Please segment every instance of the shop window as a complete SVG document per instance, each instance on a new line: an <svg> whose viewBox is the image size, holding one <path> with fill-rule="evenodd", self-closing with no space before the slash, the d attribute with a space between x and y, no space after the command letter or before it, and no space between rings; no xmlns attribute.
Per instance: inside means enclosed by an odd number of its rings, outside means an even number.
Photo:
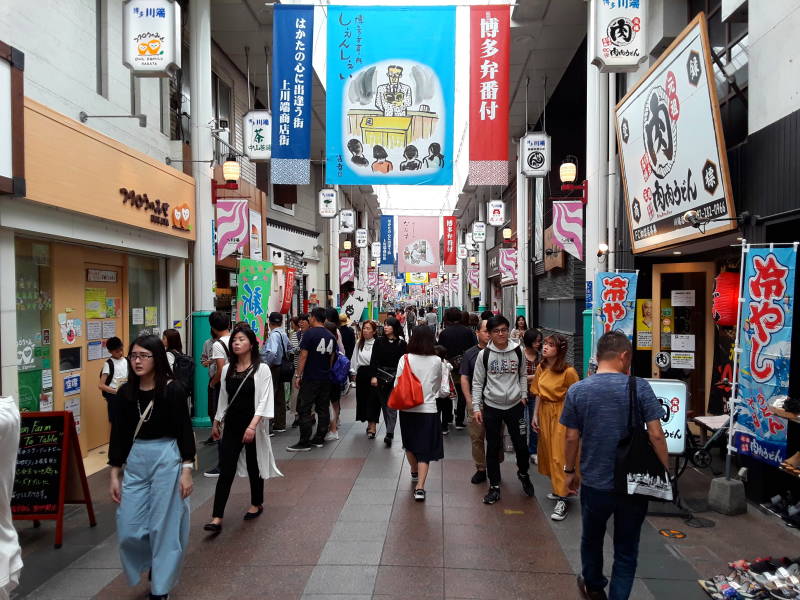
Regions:
<svg viewBox="0 0 800 600"><path fill-rule="evenodd" d="M162 278L158 259L133 255L128 255L128 262L129 326L130 339L134 341L139 335L150 334L160 335L161 303Z"/></svg>
<svg viewBox="0 0 800 600"><path fill-rule="evenodd" d="M17 357L19 400L20 409L26 411L53 410L53 398L51 354L52 336L56 334L50 330L52 319L52 275L49 244L31 240L17 239L15 243L17 345Z"/></svg>
<svg viewBox="0 0 800 600"><path fill-rule="evenodd" d="M273 184L273 200L274 204L287 208L292 208L297 202L297 187L294 185L289 185Z"/></svg>

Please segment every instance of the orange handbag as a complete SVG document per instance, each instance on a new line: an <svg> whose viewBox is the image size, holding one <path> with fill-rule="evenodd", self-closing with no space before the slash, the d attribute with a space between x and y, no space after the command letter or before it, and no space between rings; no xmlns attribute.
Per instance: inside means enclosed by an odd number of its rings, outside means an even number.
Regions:
<svg viewBox="0 0 800 600"><path fill-rule="evenodd" d="M423 404L424 400L424 395L420 381L412 371L410 365L407 354L404 357L405 363L403 371L398 379L396 384L390 395L387 403L388 407L397 410L406 410Z"/></svg>

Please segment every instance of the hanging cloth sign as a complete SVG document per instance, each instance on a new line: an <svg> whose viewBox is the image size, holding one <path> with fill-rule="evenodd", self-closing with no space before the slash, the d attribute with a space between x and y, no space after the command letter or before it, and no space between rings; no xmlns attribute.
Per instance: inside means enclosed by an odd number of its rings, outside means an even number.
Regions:
<svg viewBox="0 0 800 600"><path fill-rule="evenodd" d="M286 271L282 302L280 310L281 314L288 314L289 310L291 309L292 299L296 277L296 268L287 268Z"/></svg>
<svg viewBox="0 0 800 600"><path fill-rule="evenodd" d="M265 162L271 159L272 135L272 123L271 112L268 110L254 110L245 114L243 118L243 143L245 153L252 162Z"/></svg>
<svg viewBox="0 0 800 600"><path fill-rule="evenodd" d="M536 132L529 132L520 141L520 154L521 160L520 165L522 173L527 177L545 177L549 173L551 164L551 150L550 137L546 133Z"/></svg>
<svg viewBox="0 0 800 600"><path fill-rule="evenodd" d="M355 243L356 247L361 248L366 248L368 244L368 233L367 229L357 229L355 233Z"/></svg>
<svg viewBox="0 0 800 600"><path fill-rule="evenodd" d="M398 216L398 272L419 272L434 273L439 271L439 223L437 217L424 217L420 216L412 217Z"/></svg>
<svg viewBox="0 0 800 600"><path fill-rule="evenodd" d="M353 281L355 277L354 258L352 257L340 257L339 261L340 271L340 284L350 281Z"/></svg>
<svg viewBox="0 0 800 600"><path fill-rule="evenodd" d="M381 215L380 225L381 229L381 238L380 265L389 265L394 264L394 216L390 215Z"/></svg>
<svg viewBox="0 0 800 600"><path fill-rule="evenodd" d="M237 299L238 319L249 324L256 336L261 340L266 332L266 317L271 289L272 269L273 265L269 262L246 259L242 259L239 264L239 271L237 281Z"/></svg>
<svg viewBox="0 0 800 600"><path fill-rule="evenodd" d="M501 283L509 283L517 280L517 248L501 248L499 252L499 257L498 261L499 265L499 269L501 276Z"/></svg>
<svg viewBox="0 0 800 600"><path fill-rule="evenodd" d="M584 260L583 255L583 231L584 227L583 214L583 202L579 201L553 201L553 242L568 253L580 260Z"/></svg>
<svg viewBox="0 0 800 600"><path fill-rule="evenodd" d="M457 218L454 216L443 216L444 242L444 248L442 261L444 266L455 266L457 259L457 242L456 238L457 224Z"/></svg>
<svg viewBox="0 0 800 600"><path fill-rule="evenodd" d="M601 72L632 72L638 70L638 65L646 60L648 56L646 45L646 19L645 8L648 0L592 0L590 11L589 48L593 58L591 62L599 67Z"/></svg>
<svg viewBox="0 0 800 600"><path fill-rule="evenodd" d="M331 218L335 217L338 211L338 195L336 189L324 188L318 192L318 210L321 217L326 218Z"/></svg>
<svg viewBox="0 0 800 600"><path fill-rule="evenodd" d="M368 272L367 282L368 280L368 289L373 290L378 287L379 279L378 272L374 269L370 269Z"/></svg>
<svg viewBox="0 0 800 600"><path fill-rule="evenodd" d="M623 273L601 272L596 275L595 291L596 293L593 312L594 334L593 342L595 346L600 337L605 333L618 330L623 332L632 341L634 326L636 302L637 273Z"/></svg>
<svg viewBox="0 0 800 600"><path fill-rule="evenodd" d="M469 116L470 130L469 185L508 185L508 113L510 94L509 60L510 56L510 12L508 6L471 6L470 11L470 98Z"/></svg>
<svg viewBox="0 0 800 600"><path fill-rule="evenodd" d="M123 4L123 63L136 77L169 77L181 68L181 7L175 0L126 0Z"/></svg>
<svg viewBox="0 0 800 600"><path fill-rule="evenodd" d="M351 209L342 209L339 214L339 233L345 234L348 233L352 233L355 229L355 211Z"/></svg>
<svg viewBox="0 0 800 600"><path fill-rule="evenodd" d="M272 105L277 113L276 122L272 129L272 154L271 175L273 184L306 185L310 183L311 114L313 69L312 64L314 6L276 4L273 9L273 52Z"/></svg>
<svg viewBox="0 0 800 600"><path fill-rule="evenodd" d="M243 247L248 238L249 211L247 200L228 200L218 199L216 205L217 259L221 260L229 256Z"/></svg>
<svg viewBox="0 0 800 600"><path fill-rule="evenodd" d="M506 219L505 214L505 202L501 200L490 200L487 204L487 221L490 226L499 227L503 225ZM473 230L473 237L474 235L474 228Z"/></svg>

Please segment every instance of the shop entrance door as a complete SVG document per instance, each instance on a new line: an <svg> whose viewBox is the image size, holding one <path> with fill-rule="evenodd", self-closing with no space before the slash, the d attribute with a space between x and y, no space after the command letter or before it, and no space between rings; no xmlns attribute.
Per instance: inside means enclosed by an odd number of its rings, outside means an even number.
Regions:
<svg viewBox="0 0 800 600"><path fill-rule="evenodd" d="M714 345L714 327L711 310L715 263L689 263L661 264L653 266L652 290L654 323L651 365L653 378L679 379L686 382L690 395L688 409L699 415L705 414L709 397Z"/></svg>

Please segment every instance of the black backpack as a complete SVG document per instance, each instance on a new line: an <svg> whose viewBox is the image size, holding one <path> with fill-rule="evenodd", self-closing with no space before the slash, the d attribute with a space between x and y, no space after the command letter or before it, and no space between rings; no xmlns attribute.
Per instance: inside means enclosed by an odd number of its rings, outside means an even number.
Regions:
<svg viewBox="0 0 800 600"><path fill-rule="evenodd" d="M484 368L484 377L488 376L488 370L489 356L490 352L484 351L482 354L482 360ZM524 364L522 361L522 351L520 346L518 345L515 349L516 354L518 359L518 369L521 369ZM487 347L483 350L488 350L488 345ZM485 385L485 379L484 382Z"/></svg>
<svg viewBox="0 0 800 600"><path fill-rule="evenodd" d="M106 377L104 384L110 387L110 383L113 381L115 373L115 368L113 360L109 357L106 362L109 367L109 372ZM111 400L117 396L115 394L111 394L105 391L100 392L106 400ZM130 361L126 358L128 365L129 373L131 369ZM101 370L101 376L102 374L102 368Z"/></svg>
<svg viewBox="0 0 800 600"><path fill-rule="evenodd" d="M181 382L186 390L187 395L191 396L193 392L195 369L195 363L192 357L174 350L170 351L175 358L173 366L173 373L176 380Z"/></svg>
<svg viewBox="0 0 800 600"><path fill-rule="evenodd" d="M283 349L282 358L279 371L280 375L281 383L292 383L294 372L294 362L290 352L288 338L280 335L282 348Z"/></svg>

